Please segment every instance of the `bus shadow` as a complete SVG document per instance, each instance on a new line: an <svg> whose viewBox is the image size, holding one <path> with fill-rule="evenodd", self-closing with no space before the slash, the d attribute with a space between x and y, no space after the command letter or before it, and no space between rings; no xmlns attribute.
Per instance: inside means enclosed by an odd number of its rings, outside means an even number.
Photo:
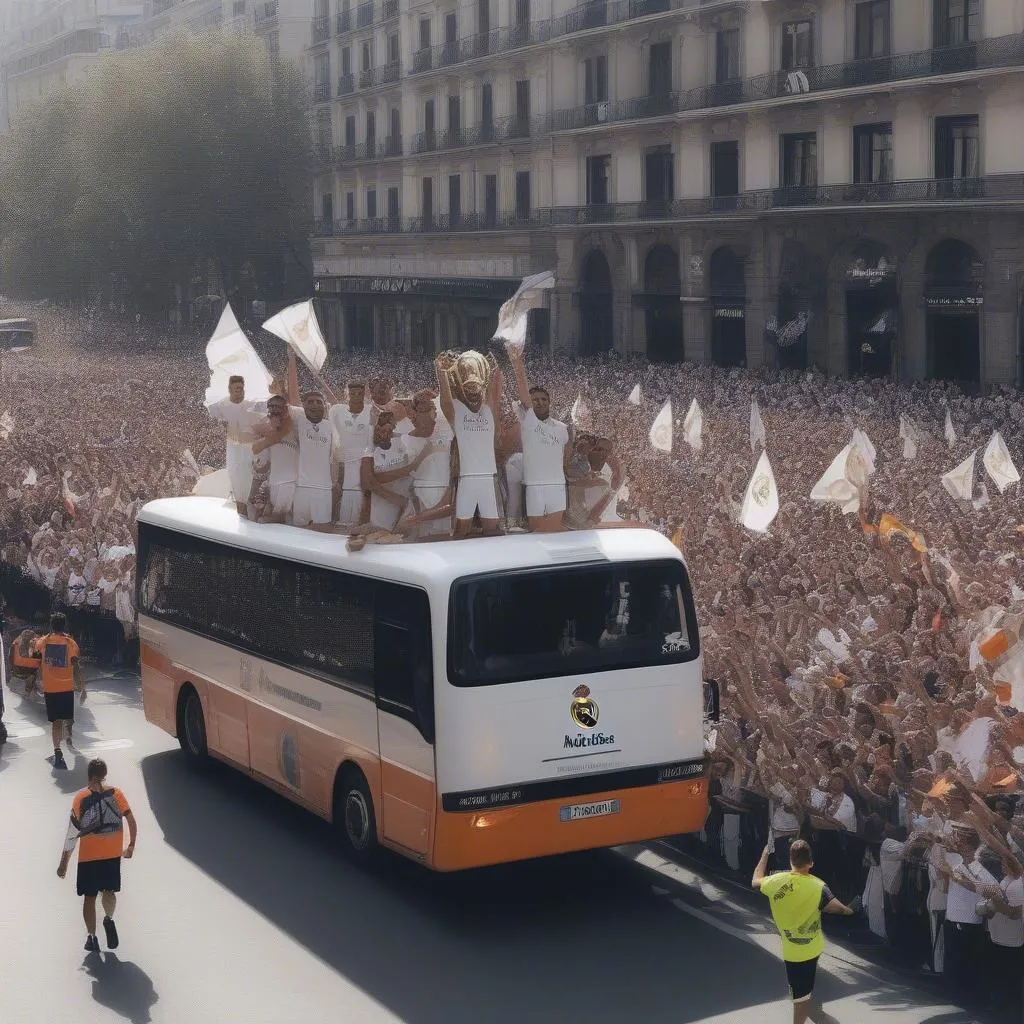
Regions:
<svg viewBox="0 0 1024 1024"><path fill-rule="evenodd" d="M151 755L140 762L149 801L167 844L408 1024L448 1024L465 1021L511 1024L541 1020L617 1024L640 1013L646 1024L683 1024L707 1019L728 1020L728 1014L785 997L785 981L777 958L690 919L652 892L650 876L614 853L598 851L448 875L437 875L401 858L385 854L372 872L356 869L339 853L328 825L237 772L215 763L196 770L176 751ZM239 857L240 842L249 853Z"/></svg>

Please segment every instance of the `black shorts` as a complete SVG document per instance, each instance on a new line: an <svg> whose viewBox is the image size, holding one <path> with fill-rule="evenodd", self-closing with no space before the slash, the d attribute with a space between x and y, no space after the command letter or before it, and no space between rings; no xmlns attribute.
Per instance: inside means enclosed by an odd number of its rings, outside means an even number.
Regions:
<svg viewBox="0 0 1024 1024"><path fill-rule="evenodd" d="M813 993L815 983L818 958L816 957L810 960L799 962L785 961L786 972L792 998L794 1002L801 1002L810 999Z"/></svg>
<svg viewBox="0 0 1024 1024"><path fill-rule="evenodd" d="M67 692L49 693L44 694L48 722L74 721L74 703L75 695L73 691L65 691Z"/></svg>
<svg viewBox="0 0 1024 1024"><path fill-rule="evenodd" d="M77 892L79 896L95 896L101 892L119 892L121 885L121 857L88 861L79 861L77 871Z"/></svg>

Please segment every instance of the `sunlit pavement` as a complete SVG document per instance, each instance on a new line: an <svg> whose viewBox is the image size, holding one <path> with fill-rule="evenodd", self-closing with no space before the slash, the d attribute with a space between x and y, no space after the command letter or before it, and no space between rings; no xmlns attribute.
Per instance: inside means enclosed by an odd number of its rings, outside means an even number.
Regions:
<svg viewBox="0 0 1024 1024"><path fill-rule="evenodd" d="M400 1021L412 1024L520 1024L524 1022L782 1024L791 1018L776 939L754 900L672 857L665 846L607 851L441 877L390 855L370 874L352 867L337 852L328 826L229 769L192 770L180 757L174 740L144 722L134 676L91 671L90 697L79 711L75 734L79 750L66 773L51 769L48 730L41 704L7 692L8 743L0 749L0 861L5 891L0 907L0 1020L1 1024L144 1022L175 1024L352 1024ZM116 954L86 955L73 866L64 882L55 877L71 796L84 783L86 761L102 755L133 806L141 831L135 860L125 863L118 919L122 943ZM960 1011L943 1001L939 988L876 967L834 943L819 975L819 991L842 1024L987 1024L989 1018Z"/></svg>

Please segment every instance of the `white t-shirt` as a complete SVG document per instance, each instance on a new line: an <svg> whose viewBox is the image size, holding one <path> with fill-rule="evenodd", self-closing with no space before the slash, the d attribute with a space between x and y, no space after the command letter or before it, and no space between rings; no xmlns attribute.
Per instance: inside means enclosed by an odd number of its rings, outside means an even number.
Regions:
<svg viewBox="0 0 1024 1024"><path fill-rule="evenodd" d="M849 795L843 793L835 810L832 809L834 801L831 795L819 790L812 790L811 795L812 807L824 817L835 819L846 831L856 832L857 826L855 805Z"/></svg>
<svg viewBox="0 0 1024 1024"><path fill-rule="evenodd" d="M970 889L958 883L955 875L949 881L946 912L947 920L955 923L968 924L982 924L983 920L976 912L976 906L980 896ZM965 864L961 855L947 851L946 859L955 872L966 874L976 881L986 884L995 884L995 879L976 862Z"/></svg>
<svg viewBox="0 0 1024 1024"><path fill-rule="evenodd" d="M428 456L414 471L412 479L416 489L442 487L447 488L450 482L450 447L454 437L451 427L443 417L437 421L433 433L428 437L420 437L413 434L406 434L403 439L410 458L415 459L427 444L444 450Z"/></svg>
<svg viewBox="0 0 1024 1024"><path fill-rule="evenodd" d="M906 844L893 839L886 838L881 844L879 858L884 891L892 896L898 894L901 889L903 856Z"/></svg>
<svg viewBox="0 0 1024 1024"><path fill-rule="evenodd" d="M1001 913L997 912L988 922L989 935L993 943L1003 946L1020 947L1024 944L1024 919L1012 919ZM1012 907L1024 907L1024 878L1013 878L1007 875L1000 884L1006 902Z"/></svg>
<svg viewBox="0 0 1024 1024"><path fill-rule="evenodd" d="M269 469L268 485L273 486L295 482L298 474L299 452L297 434L293 424L292 430L282 440L260 453L257 458L260 465L266 465L269 461Z"/></svg>
<svg viewBox="0 0 1024 1024"><path fill-rule="evenodd" d="M359 489L359 464L362 457L372 454L373 442L372 407L366 404L360 413L352 413L347 404L338 403L330 408L329 419L338 438L339 456L347 469L343 485L350 490ZM355 474L355 479L350 479L349 466Z"/></svg>
<svg viewBox="0 0 1024 1024"><path fill-rule="evenodd" d="M301 407L291 407L290 411L298 438L298 459L297 486L329 490L332 486L332 467L337 449L337 439L330 421L325 417L315 424L311 423Z"/></svg>
<svg viewBox="0 0 1024 1024"><path fill-rule="evenodd" d="M551 417L541 421L532 409L519 403L516 407L521 426L524 468L524 482L527 486L536 485L564 485L565 479L563 461L564 448L568 441L568 429L564 423Z"/></svg>
<svg viewBox="0 0 1024 1024"><path fill-rule="evenodd" d="M477 412L473 412L461 401L453 398L454 418L453 430L458 445L461 477L480 476L492 476L497 473L494 447L495 435L495 425L493 411L485 401Z"/></svg>
<svg viewBox="0 0 1024 1024"><path fill-rule="evenodd" d="M376 472L388 472L406 465L410 459L402 437L394 437L389 448L376 447L373 452L373 465ZM370 520L373 525L384 530L393 528L402 511L402 507L372 492L370 506ZM407 476L382 485L387 489L407 497L411 482L411 478Z"/></svg>
<svg viewBox="0 0 1024 1024"><path fill-rule="evenodd" d="M225 425L228 442L247 444L252 443L257 437L253 428L266 418L267 411L265 401L245 400L238 403L231 402L230 398L225 398L209 406L209 415L217 422Z"/></svg>

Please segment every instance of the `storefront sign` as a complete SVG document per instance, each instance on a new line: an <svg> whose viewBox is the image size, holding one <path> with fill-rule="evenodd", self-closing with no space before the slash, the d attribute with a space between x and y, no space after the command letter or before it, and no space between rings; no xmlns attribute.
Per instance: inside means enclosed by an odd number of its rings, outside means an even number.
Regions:
<svg viewBox="0 0 1024 1024"><path fill-rule="evenodd" d="M928 309L977 309L983 305L983 295L925 295L925 302Z"/></svg>
<svg viewBox="0 0 1024 1024"><path fill-rule="evenodd" d="M728 306L723 307L716 307L714 310L714 317L722 319L743 319L745 316L745 311L743 307Z"/></svg>
<svg viewBox="0 0 1024 1024"><path fill-rule="evenodd" d="M874 264L861 257L852 260L847 268L846 277L848 281L865 284L875 284L893 277L896 267L882 254Z"/></svg>
<svg viewBox="0 0 1024 1024"><path fill-rule="evenodd" d="M518 286L518 281L498 279L409 277L341 277L321 278L318 283L320 294L332 294L449 296L454 297L477 298L503 301L511 296Z"/></svg>

